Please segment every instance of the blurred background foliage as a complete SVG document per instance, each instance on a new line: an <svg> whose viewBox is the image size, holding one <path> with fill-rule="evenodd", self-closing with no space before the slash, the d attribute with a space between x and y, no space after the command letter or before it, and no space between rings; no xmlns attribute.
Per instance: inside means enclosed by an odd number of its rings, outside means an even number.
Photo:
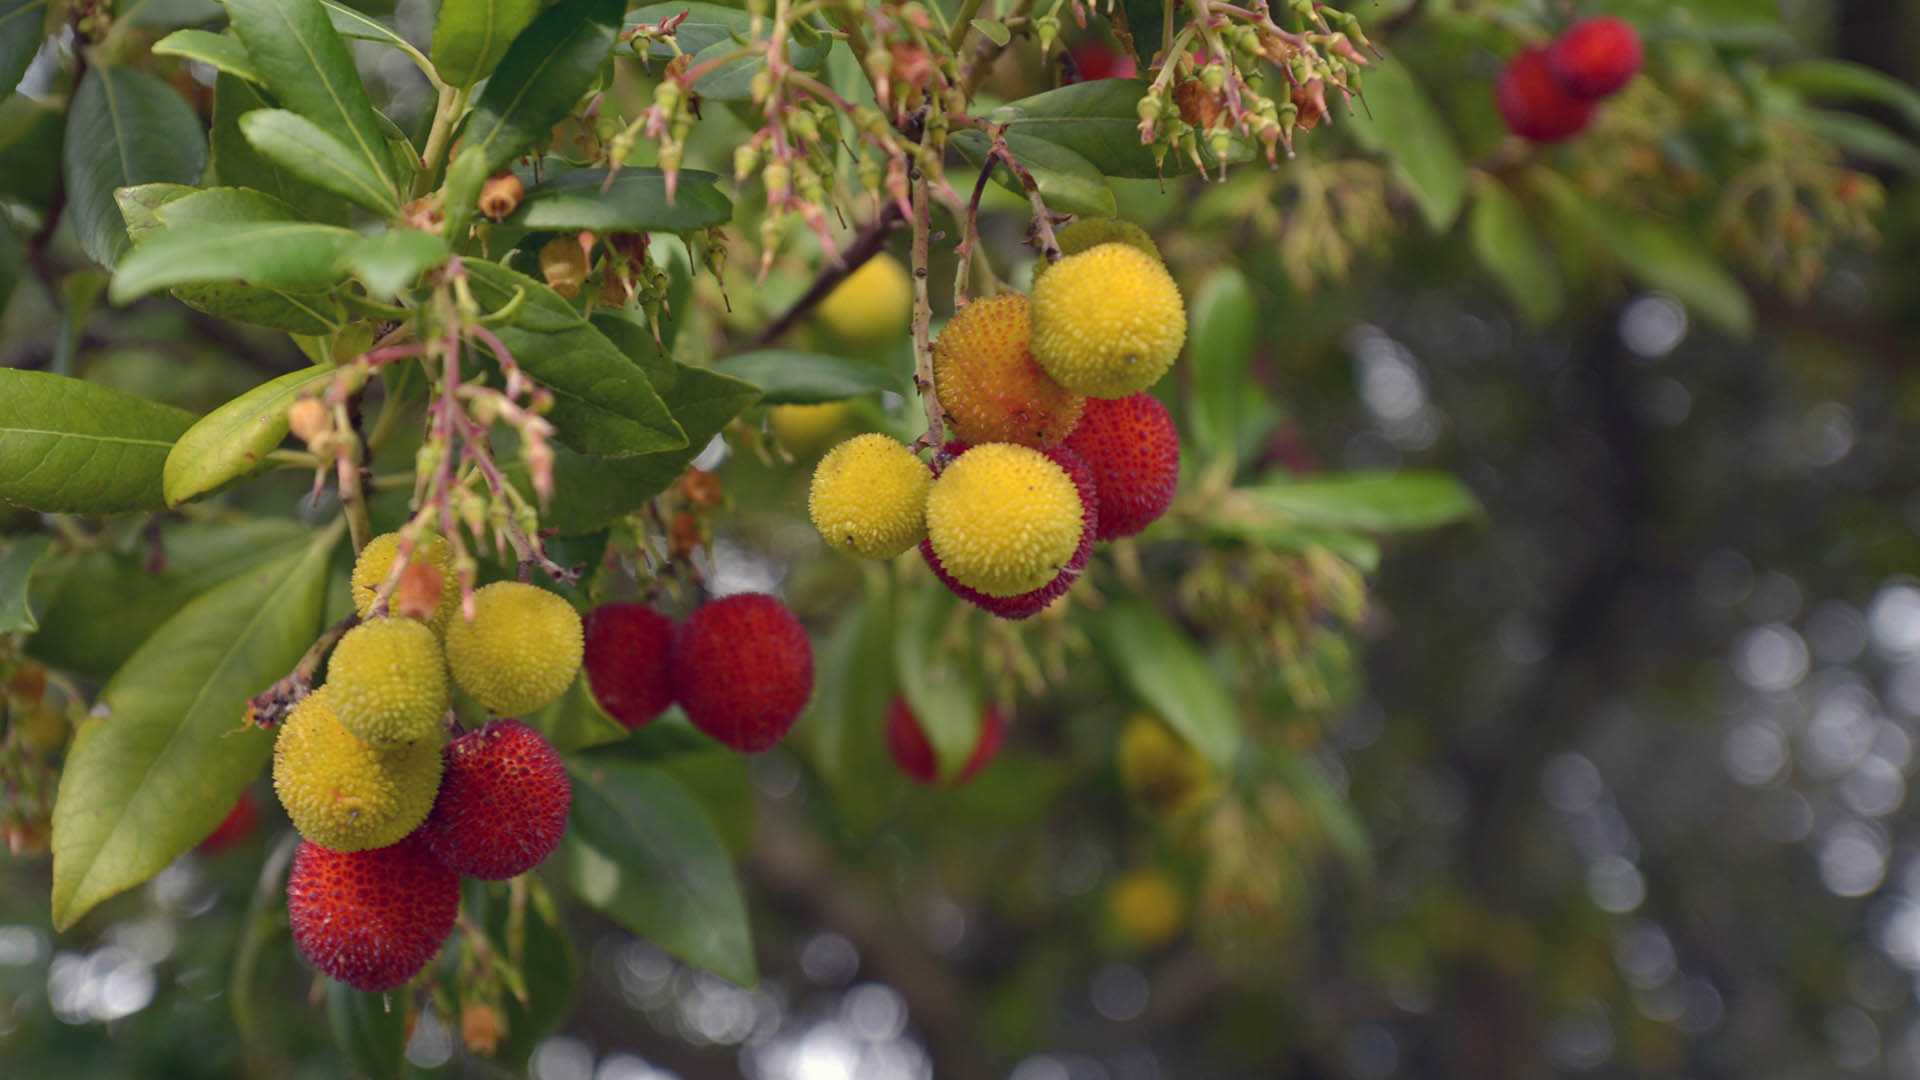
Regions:
<svg viewBox="0 0 1920 1080"><path fill-rule="evenodd" d="M542 1080L1277 1077L1532 1076L1792 1077L1920 1074L1920 871L1905 793L1920 722L1920 411L1916 64L1920 17L1896 0L1629 2L1656 59L1584 139L1528 153L1501 139L1488 88L1504 55L1564 13L1541 4L1418 1L1355 6L1387 53L1371 121L1336 116L1277 171L1242 165L1221 182L1109 180L1119 215L1149 226L1190 300L1195 361L1162 386L1187 441L1182 499L1165 524L1096 565L1071 612L1014 630L958 607L915 565L868 571L823 555L804 518L805 475L833 438L866 427L912 433L912 409L878 391L804 412L757 408L702 460L723 492L700 564L716 590L778 587L816 631L817 701L786 747L747 762L704 749L676 717L604 754L668 776L703 807L745 876L761 982L749 991L688 967L561 893L471 887L467 917L486 926L525 903L532 1012L510 1005L507 1040L485 1061L459 1045L459 955L443 960L446 989L420 1012L318 988L287 944L276 879L288 829L263 785L259 826L226 851L193 854L56 939L47 920L48 867L27 833L0 874L0 1062L17 1075L168 1077L529 1070ZM8 716L8 779L21 806L50 781L35 770L75 709L166 611L244 558L269 558L303 530L203 515L167 526L169 569L151 574L134 524L40 596L36 655L71 675ZM158 301L63 321L16 262L0 365L77 367L88 377L202 412L303 359L283 338L230 327ZM699 276L678 303L678 359L728 357L804 290L820 257L795 230L765 283ZM887 759L882 720L895 691L963 728L989 699L1013 716L1002 758L958 790L910 786ZM781 344L858 359L877 389L910 369L904 338L862 345L808 323ZM990 189L983 225L995 263L1020 282L1025 203ZM44 55L0 115L23 154L56 66ZM128 607L118 640L62 632L60 596L82 601ZM405 127L425 99L388 52L360 54ZM1028 50L1014 52L987 92L1014 100L1059 77ZM687 163L726 172L735 130L720 112L691 141ZM156 32L217 17L193 0L152 0L133 15ZM302 483L251 487L227 509L285 514ZM1158 800L1138 771L1156 764L1192 779L1193 798ZM38 170L9 167L4 194L31 226ZM549 724L583 746L606 735L590 714ZM403 33L432 26L429 4L391 12ZM650 85L636 66L622 80L638 101ZM1393 539L1470 511L1468 524Z"/></svg>

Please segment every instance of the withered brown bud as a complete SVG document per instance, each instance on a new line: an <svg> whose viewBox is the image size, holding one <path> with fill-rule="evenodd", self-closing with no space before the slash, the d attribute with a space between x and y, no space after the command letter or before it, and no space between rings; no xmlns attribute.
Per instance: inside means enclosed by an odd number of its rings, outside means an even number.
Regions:
<svg viewBox="0 0 1920 1080"><path fill-rule="evenodd" d="M520 205L525 193L523 184L519 177L509 169L504 169L488 178L483 186L477 204L480 211L489 218L497 221L509 215Z"/></svg>

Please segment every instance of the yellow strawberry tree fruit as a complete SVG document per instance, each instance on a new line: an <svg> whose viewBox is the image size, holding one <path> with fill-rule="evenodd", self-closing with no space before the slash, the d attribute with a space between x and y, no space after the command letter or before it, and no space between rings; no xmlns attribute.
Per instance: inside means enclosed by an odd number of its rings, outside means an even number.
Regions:
<svg viewBox="0 0 1920 1080"><path fill-rule="evenodd" d="M879 559L894 557L913 547L926 535L925 510L932 477L929 467L905 445L885 435L870 432L842 442L821 459L815 471L809 491L809 511L813 524L830 546L851 556Z"/></svg>
<svg viewBox="0 0 1920 1080"><path fill-rule="evenodd" d="M369 541L356 560L351 577L352 592L357 613L364 619L369 616L378 590L391 571L401 537L396 531L378 536ZM460 588L453 567L450 547L444 537L429 533L411 552L409 565L426 564L439 575L440 591L438 605L426 621L436 634L443 634L448 621L460 605Z"/></svg>
<svg viewBox="0 0 1920 1080"><path fill-rule="evenodd" d="M297 705L281 727L275 744L272 769L275 790L292 823L305 839L334 851L345 852L384 847L402 840L423 822L434 804L442 769L441 740L436 736L387 750L354 736L342 723L333 706L331 686L317 688Z"/></svg>
<svg viewBox="0 0 1920 1080"><path fill-rule="evenodd" d="M1143 949L1152 949L1168 943L1181 932L1186 922L1187 906L1184 894L1168 874L1154 867L1139 867L1121 874L1110 886L1107 898L1109 916L1114 926L1128 943Z"/></svg>
<svg viewBox="0 0 1920 1080"><path fill-rule="evenodd" d="M928 540L947 573L960 583L990 596L1012 596L1038 589L1052 580L1077 549L1084 525L1078 490L1066 471L1035 449L1011 444L992 443L975 446L951 463L933 484L928 496L926 515Z"/></svg>
<svg viewBox="0 0 1920 1080"><path fill-rule="evenodd" d="M816 314L822 324L836 337L847 344L862 348L882 344L905 335L911 314L912 282L905 268L897 259L883 252L872 257L851 273L820 302Z"/></svg>
<svg viewBox="0 0 1920 1080"><path fill-rule="evenodd" d="M476 702L499 716L522 716L542 709L562 695L580 669L583 653L582 621L572 605L556 594L525 583L506 581L488 585L474 592L474 618L453 618L446 635L446 659L455 684Z"/></svg>
<svg viewBox="0 0 1920 1080"><path fill-rule="evenodd" d="M1107 242L1061 260L1034 282L1032 297L1032 351L1036 360L1054 380L1071 391L1102 398L1125 397L1150 387L1167 372L1185 341L1187 321L1179 289L1161 262L1130 244Z"/></svg>

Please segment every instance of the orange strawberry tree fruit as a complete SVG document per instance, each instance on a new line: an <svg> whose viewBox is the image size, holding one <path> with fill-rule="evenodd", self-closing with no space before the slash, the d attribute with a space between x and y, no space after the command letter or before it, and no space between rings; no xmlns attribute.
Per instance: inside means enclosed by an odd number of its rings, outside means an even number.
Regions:
<svg viewBox="0 0 1920 1080"><path fill-rule="evenodd" d="M1297 454L1284 395L1297 328L1272 320L1272 296L1341 285L1360 263L1427 234L1544 324L1633 280L1666 289L1705 321L1737 335L1753 322L1747 278L1795 296L1819 281L1830 246L1869 234L1881 193L1842 153L1913 154L1866 118L1808 107L1818 97L1908 105L1905 95L1831 62L1748 68L1739 38L1670 5L1626 4L1604 38L1577 41L1578 123L1542 119L1559 67L1495 93L1500 63L1546 49L1569 20L1520 4L1437 10L1370 4L961 0L939 3L443 0L426 28L330 0L238 0L135 18L110 4L0 0L0 141L0 287L51 340L0 374L0 642L7 841L23 859L50 855L52 929L85 936L178 858L255 859L258 890L241 925L230 998L242 1033L307 999L262 985L263 968L326 981L327 1015L360 1068L396 1063L407 1020L430 1010L476 1054L507 1061L562 1018L579 968L565 913L589 907L690 964L750 985L758 966L737 859L756 812L741 756L775 751L805 767L848 837L1008 768L1062 778L1120 766L1143 832L1178 838L1179 864L1150 878L1216 942L1298 923L1325 858L1365 875L1366 832L1303 752L1358 681L1355 646L1383 536L1474 518L1473 495L1442 473L1321 470ZM1060 755L1062 717L1098 750ZM103 348L133 338L153 347L100 364ZM1034 787L1064 805L1075 783Z"/></svg>

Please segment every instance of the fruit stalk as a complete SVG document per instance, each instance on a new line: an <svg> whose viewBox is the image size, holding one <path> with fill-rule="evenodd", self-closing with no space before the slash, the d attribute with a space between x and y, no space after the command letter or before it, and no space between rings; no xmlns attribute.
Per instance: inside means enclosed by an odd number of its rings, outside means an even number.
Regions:
<svg viewBox="0 0 1920 1080"><path fill-rule="evenodd" d="M930 187L924 167L917 163L912 168L913 231L911 257L911 268L914 280L914 307L912 321L912 344L915 360L915 386L922 400L928 425L927 429L911 446L915 452L931 447L936 449L936 462L941 455L939 449L944 441L945 413L934 390L933 361L930 333L932 315L929 295Z"/></svg>

